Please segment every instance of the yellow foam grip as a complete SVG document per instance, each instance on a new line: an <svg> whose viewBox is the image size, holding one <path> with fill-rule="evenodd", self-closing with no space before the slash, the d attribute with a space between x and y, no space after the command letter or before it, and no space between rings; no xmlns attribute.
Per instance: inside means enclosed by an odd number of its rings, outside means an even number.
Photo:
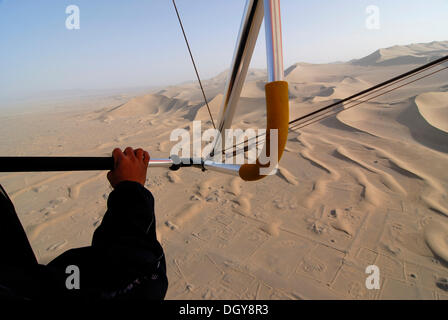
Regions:
<svg viewBox="0 0 448 320"><path fill-rule="evenodd" d="M269 156L270 146L270 129L278 129L278 162L281 158L287 141L289 122L289 100L288 83L284 81L270 82L265 87L266 97L267 119L266 141L262 152L268 156ZM269 167L270 163L262 165L257 158L256 164L247 164L240 166L239 175L244 181L258 181L266 176L260 174L260 168Z"/></svg>

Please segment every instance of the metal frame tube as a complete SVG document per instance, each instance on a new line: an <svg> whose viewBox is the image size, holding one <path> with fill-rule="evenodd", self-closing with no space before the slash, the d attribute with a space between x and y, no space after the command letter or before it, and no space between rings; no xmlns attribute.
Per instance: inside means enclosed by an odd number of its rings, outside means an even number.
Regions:
<svg viewBox="0 0 448 320"><path fill-rule="evenodd" d="M44 172L67 171L84 171L113 170L114 166L114 161L112 157L0 157L0 172ZM166 168L170 168L174 163L172 159L151 159L149 162L149 168L157 167Z"/></svg>
<svg viewBox="0 0 448 320"><path fill-rule="evenodd" d="M239 170L241 166L239 165L221 163L217 163L212 161L205 161L204 164L204 169L232 175L237 176L239 176Z"/></svg>
<svg viewBox="0 0 448 320"><path fill-rule="evenodd" d="M217 128L220 132L222 136L226 129L230 128L232 123L236 108L246 77L263 19L264 12L263 7L263 0L247 0L245 11L241 25L236 48L234 54L231 70L227 80L224 98L221 107Z"/></svg>
<svg viewBox="0 0 448 320"><path fill-rule="evenodd" d="M221 134L217 139L223 139L226 129L230 128L246 77L248 69L255 45L258 36L264 14L265 23L268 82L284 81L284 73L282 39L280 0L265 0L261 1L247 0L246 5L245 14L241 26L236 49L232 64L231 72L229 75L226 86L225 96L221 107L219 121L217 127ZM237 174L241 166L222 164L206 160L203 168L229 174Z"/></svg>
<svg viewBox="0 0 448 320"><path fill-rule="evenodd" d="M282 30L281 23L280 0L264 0L265 29L266 37L267 68L268 72L268 81L271 82L284 80L283 52L282 45Z"/></svg>

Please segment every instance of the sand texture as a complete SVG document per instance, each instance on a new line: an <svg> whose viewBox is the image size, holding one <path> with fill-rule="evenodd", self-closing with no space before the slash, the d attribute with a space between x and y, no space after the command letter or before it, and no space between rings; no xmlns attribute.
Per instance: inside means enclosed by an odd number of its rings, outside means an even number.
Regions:
<svg viewBox="0 0 448 320"><path fill-rule="evenodd" d="M290 132L287 148L277 174L256 183L246 183L235 177L188 168L175 172L158 169L149 170L146 185L155 195L158 236L166 252L169 282L168 299L448 299L446 281L448 274L448 75L445 71L303 129ZM191 129L193 120L203 120L203 128L209 128L211 124L197 83L191 82L116 101L112 99L98 107L63 108L65 101L59 101L52 110L0 116L0 155L60 155L99 156L110 155L113 148L130 146L147 148L153 158L167 157L174 142L169 141L171 131L176 128ZM0 173L0 183L8 190L40 263L46 263L67 249L89 245L93 232L101 221L110 190L105 172ZM287 69L286 78L290 85L291 119L364 89L440 56L448 54L448 42L435 42L380 50L367 57L349 62L321 65L298 63ZM234 122L234 128L263 128L265 122L264 71L253 70L247 80ZM226 78L225 73L203 82L214 115L218 115ZM366 290L366 266L376 264L381 270L379 290Z"/></svg>

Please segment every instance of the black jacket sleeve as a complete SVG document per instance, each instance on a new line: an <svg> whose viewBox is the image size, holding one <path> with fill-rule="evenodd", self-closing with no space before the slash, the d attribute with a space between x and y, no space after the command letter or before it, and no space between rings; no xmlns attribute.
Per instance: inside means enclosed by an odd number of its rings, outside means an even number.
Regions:
<svg viewBox="0 0 448 320"><path fill-rule="evenodd" d="M101 224L94 233L92 245L88 247L70 250L58 257L49 264L49 268L65 269L69 265L76 265L80 272L80 290L72 289L70 293L84 298L115 299L143 299L160 300L165 297L168 285L164 252L156 237L156 224L154 210L154 198L149 190L135 182L126 181L119 184L110 195L107 204L108 208Z"/></svg>

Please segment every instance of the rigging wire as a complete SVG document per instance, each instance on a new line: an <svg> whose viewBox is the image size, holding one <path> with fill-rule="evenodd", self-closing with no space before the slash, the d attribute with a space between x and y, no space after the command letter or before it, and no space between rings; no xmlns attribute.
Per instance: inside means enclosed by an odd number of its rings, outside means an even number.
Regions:
<svg viewBox="0 0 448 320"><path fill-rule="evenodd" d="M414 80L374 96L366 100L355 100L355 98L365 98L408 79L424 72L448 61L448 55L400 75L343 99L305 115L295 119L289 122L289 130L298 130L328 118L342 112L365 103L410 84L430 76L447 69L448 67L443 68ZM199 74L183 24L175 0L172 0L173 5L186 43L193 66L197 77L204 100L214 128L216 127ZM222 150L222 154L228 156L227 151L235 149L233 156L239 153L248 151L250 141L266 135L265 133L251 138L243 142L235 144L230 148ZM241 143L245 145L243 149L236 149ZM338 106L344 108L339 111L333 109ZM354 105L346 106L354 103ZM300 123L303 119L304 122Z"/></svg>
<svg viewBox="0 0 448 320"><path fill-rule="evenodd" d="M367 100L359 101L355 104L351 106L345 108L338 113L341 113L350 109L357 106L370 101L376 98L389 93L396 90L413 83L426 78L444 70L448 69L448 67L445 67L423 76L416 79L403 84L399 86L379 94L368 99ZM305 127L310 125L314 123L328 118L334 115L332 114L323 117L313 121L312 120L316 118L308 119L303 123L296 124L289 128L291 130L297 130ZM317 118L321 116L322 115L315 117ZM313 122L308 122L311 121Z"/></svg>
<svg viewBox="0 0 448 320"><path fill-rule="evenodd" d="M193 55L191 49L190 45L183 26L182 20L179 13L175 0L172 0L173 5L176 12L177 17L186 43L193 66L198 80L203 97L204 100L208 110L214 129L216 129L215 123L211 112L201 80L199 74Z"/></svg>
<svg viewBox="0 0 448 320"><path fill-rule="evenodd" d="M448 67L443 68L397 87L381 93L363 101L355 100L355 98L365 98L408 79L413 77L448 61L448 55L400 75L343 99L305 115L295 119L289 122L289 130L297 130L305 127L328 118L334 115L365 103L410 84L435 74L441 71L448 69ZM182 22L175 0L172 0L173 5L189 52L202 93L206 105L214 128L216 129L215 123L212 115L199 74ZM250 141L266 135L265 133L251 138L243 142L235 144L230 148L222 150L222 154L228 156L227 151L232 150L240 145L245 144L244 148L233 152L233 156L239 153L248 151ZM339 111L333 109L338 106L344 108ZM346 106L354 103L354 105ZM304 122L300 123L303 119Z"/></svg>
<svg viewBox="0 0 448 320"><path fill-rule="evenodd" d="M355 98L365 98L371 95L408 79L431 69L447 61L448 61L448 55L398 76L346 98L293 120L289 122L289 130L297 130L305 127L328 118L340 112L342 112L370 101L376 98L396 90L410 84L428 77L447 69L448 67L443 68L414 80L408 82L404 84L382 93L363 101L355 100ZM242 142L222 151L222 155L228 155L227 151L234 149L240 145L245 144L244 148L233 151L233 157L240 152L244 152L248 151L249 145L245 145L251 140L253 140L266 135L262 134ZM353 105L345 108L338 112L332 109L335 107L342 106L346 101L347 104L356 103ZM304 119L305 121L301 123L296 123ZM308 119L313 116L316 116L310 119Z"/></svg>
<svg viewBox="0 0 448 320"><path fill-rule="evenodd" d="M325 115L334 111L332 110L328 110L324 113L316 116L310 119L306 119L303 123L293 125L289 130L297 130L307 126L323 120L335 115L335 113ZM349 104L355 102L359 102L358 104L351 106L339 111L342 112L361 104L369 101L375 98L400 88L411 83L422 79L439 72L444 70L448 68L448 67L436 71L426 76L424 76L414 81L409 82L404 85L395 88L364 101L355 100L348 103ZM227 151L234 149L240 145L248 143L252 140L259 139L257 138L265 136L265 134L260 134L243 142L235 144L234 146L224 150L223 153L224 155L228 156ZM245 145L244 148L235 150L230 156L235 156L239 153L243 152L247 152L249 148L249 145ZM253 142L251 145L258 144ZM382 91L380 90L376 90L375 92ZM257 142L262 143L264 140ZM397 81L396 84L402 81ZM386 86L390 88L390 85Z"/></svg>
<svg viewBox="0 0 448 320"><path fill-rule="evenodd" d="M386 86L390 84L395 83L398 81L402 81L407 78L416 74L423 72L423 71L445 62L448 61L448 55L441 58L424 65L393 78L372 87L355 94L351 96L334 103L303 116L291 121L289 124L292 124L313 115L325 110L329 109L333 107L346 102L370 92Z"/></svg>

